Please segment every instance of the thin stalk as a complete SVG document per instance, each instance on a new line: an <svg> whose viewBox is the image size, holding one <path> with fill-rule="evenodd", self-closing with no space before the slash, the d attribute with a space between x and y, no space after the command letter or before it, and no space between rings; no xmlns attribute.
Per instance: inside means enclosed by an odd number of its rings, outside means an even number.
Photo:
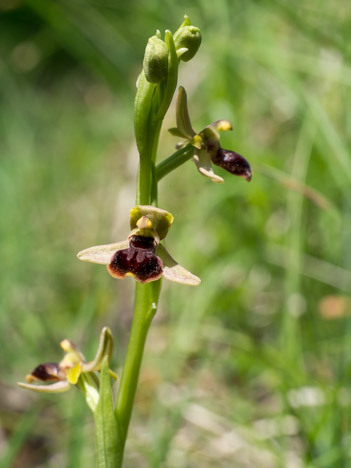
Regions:
<svg viewBox="0 0 351 468"><path fill-rule="evenodd" d="M164 177L170 172L174 170L192 157L194 153L194 147L189 144L180 149L164 160L156 166L156 180L159 181Z"/></svg>
<svg viewBox="0 0 351 468"><path fill-rule="evenodd" d="M116 415L120 436L120 448L123 456L130 420L131 418L145 344L149 328L153 318L157 310L158 301L160 292L161 280L144 284L137 283L135 291L134 312L132 325L125 362L122 374L121 381L116 404ZM147 143L142 147L139 148L140 154L140 161L137 186L136 204L149 205L152 201L157 204L157 183L154 176L155 170L154 162L156 158L158 143L162 120L152 120L150 116L150 110L146 108L145 111L149 114L148 135ZM122 458L120 464L122 467Z"/></svg>
<svg viewBox="0 0 351 468"><path fill-rule="evenodd" d="M122 452L123 452L127 435L130 420L132 413L142 359L146 340L149 327L156 312L160 290L161 280L145 284L136 284L133 322L129 341L128 348L117 399L116 412L121 438Z"/></svg>

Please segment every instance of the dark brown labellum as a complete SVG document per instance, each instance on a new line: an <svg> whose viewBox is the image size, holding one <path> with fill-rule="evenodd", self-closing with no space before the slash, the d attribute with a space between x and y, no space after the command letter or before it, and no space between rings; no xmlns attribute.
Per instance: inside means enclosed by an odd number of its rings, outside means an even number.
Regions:
<svg viewBox="0 0 351 468"><path fill-rule="evenodd" d="M247 160L239 154L233 151L227 150L220 148L214 156L212 156L212 162L216 165L221 167L229 172L233 174L244 178L248 181L250 181L252 176L252 172L251 167Z"/></svg>
<svg viewBox="0 0 351 468"><path fill-rule="evenodd" d="M59 363L55 363L49 362L51 363L46 363L38 365L32 372L30 375L35 379L43 381L47 381L54 380L56 381L61 380L60 372L60 368L58 364Z"/></svg>
<svg viewBox="0 0 351 468"><path fill-rule="evenodd" d="M123 249L116 252L107 268L112 276L118 278L124 278L127 274L131 274L138 281L142 283L146 283L160 278L163 271L163 264L161 259L152 251L156 247L146 248L149 241L142 242L143 248L136 248L135 245L139 245L140 239L130 241L131 246L127 249ZM134 236L138 238L143 236Z"/></svg>

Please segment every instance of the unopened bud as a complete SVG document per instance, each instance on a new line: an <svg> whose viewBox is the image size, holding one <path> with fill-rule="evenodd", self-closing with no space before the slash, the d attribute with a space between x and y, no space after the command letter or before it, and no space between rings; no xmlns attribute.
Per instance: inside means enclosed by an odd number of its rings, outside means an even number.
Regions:
<svg viewBox="0 0 351 468"><path fill-rule="evenodd" d="M188 49L179 55L179 59L186 62L193 58L200 46L201 42L201 34L199 28L191 25L187 25L178 29L174 35L174 40L177 51L181 49Z"/></svg>
<svg viewBox="0 0 351 468"><path fill-rule="evenodd" d="M166 78L168 69L168 48L165 42L156 35L149 38L145 51L144 59L143 64L144 72L147 80L152 83L160 83Z"/></svg>

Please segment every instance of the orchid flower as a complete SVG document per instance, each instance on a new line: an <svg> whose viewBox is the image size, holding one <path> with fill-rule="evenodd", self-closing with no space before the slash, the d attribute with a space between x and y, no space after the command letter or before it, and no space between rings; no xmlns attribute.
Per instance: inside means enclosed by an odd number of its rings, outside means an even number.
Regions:
<svg viewBox="0 0 351 468"><path fill-rule="evenodd" d="M140 283L145 283L158 280L163 276L168 280L193 286L200 284L200 279L188 271L174 260L160 241L164 239L173 221L173 216L166 211L153 206L139 205L130 210L130 223L131 231L127 240L116 243L91 247L78 253L78 258L83 261L107 265L107 269L111 276L120 279L130 276Z"/></svg>
<svg viewBox="0 0 351 468"><path fill-rule="evenodd" d="M212 167L212 163L219 166L233 174L244 178L249 182L252 176L252 172L249 162L242 156L234 151L222 149L219 143L220 131L232 130L232 126L230 122L226 120L219 120L205 127L201 132L197 134L192 127L188 111L186 90L182 87L179 87L176 109L176 117L177 127L169 129L171 134L185 139L186 141L177 146L183 146L190 143L194 148L194 152L193 159L199 172L205 176L210 178L213 182L220 183L224 182L224 179L214 173Z"/></svg>
<svg viewBox="0 0 351 468"><path fill-rule="evenodd" d="M27 383L17 382L20 387L42 393L60 393L69 390L73 385L77 385L82 389L90 408L94 411L98 402L99 392L98 390L99 386L98 379L95 372L101 370L103 360L107 355L108 361L111 357L113 348L113 339L111 331L108 327L104 327L101 333L98 349L95 357L92 361L86 362L84 357L75 343L68 339L61 341L60 346L65 352L63 359L59 362L48 362L38 365L31 373L26 376ZM109 372L110 376L116 379L116 375L111 369Z"/></svg>

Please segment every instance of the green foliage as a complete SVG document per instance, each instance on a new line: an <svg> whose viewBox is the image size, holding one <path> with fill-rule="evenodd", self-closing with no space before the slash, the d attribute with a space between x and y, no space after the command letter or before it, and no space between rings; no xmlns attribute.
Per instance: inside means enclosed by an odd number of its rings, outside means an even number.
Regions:
<svg viewBox="0 0 351 468"><path fill-rule="evenodd" d="M234 148L251 162L254 176L250 185L217 169L226 182L217 186L199 175L190 161L160 183L159 205L173 213L176 219L166 241L175 257L202 279L202 285L189 293L177 285L165 285L165 296L150 330L125 467L231 467L253 466L334 467L350 465L350 267L350 116L350 7L348 2L308 2L220 0L214 5L204 0L107 2L79 1L6 0L0 4L0 74L1 78L0 143L0 253L2 274L0 285L1 395L1 466L86 467L91 463L94 437L77 391L55 398L30 396L14 386L38 362L57 359L57 343L66 336L79 343L88 360L93 358L101 325L109 325L117 339L113 369L121 364L129 332L133 280L116 283L103 271L78 262L74 256L83 246L112 242L128 236L128 210L134 205L136 152L131 146L133 139L133 99L146 39L161 25L174 31L185 12L202 31L203 43L191 64L183 64L179 83L187 88L193 126L198 129L219 118L231 120L234 130L220 137L224 148ZM175 112L170 111L161 139L160 151L166 156L174 151L174 138L164 130L175 126ZM40 401L40 416L33 417L33 401Z"/></svg>

